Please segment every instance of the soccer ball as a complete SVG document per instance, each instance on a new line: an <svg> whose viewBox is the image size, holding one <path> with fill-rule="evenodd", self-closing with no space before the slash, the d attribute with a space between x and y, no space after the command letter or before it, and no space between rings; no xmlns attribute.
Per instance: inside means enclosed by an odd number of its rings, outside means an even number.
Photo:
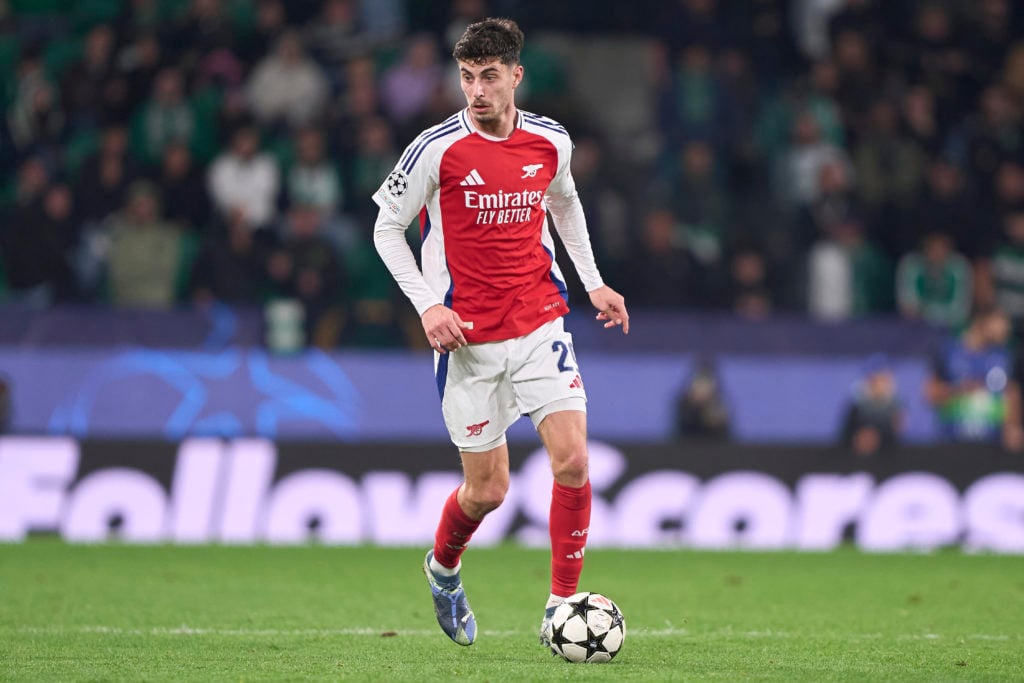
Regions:
<svg viewBox="0 0 1024 683"><path fill-rule="evenodd" d="M580 592L568 598L556 608L551 620L550 645L552 652L571 662L601 663L610 661L621 650L626 632L624 617L614 602L600 593Z"/></svg>

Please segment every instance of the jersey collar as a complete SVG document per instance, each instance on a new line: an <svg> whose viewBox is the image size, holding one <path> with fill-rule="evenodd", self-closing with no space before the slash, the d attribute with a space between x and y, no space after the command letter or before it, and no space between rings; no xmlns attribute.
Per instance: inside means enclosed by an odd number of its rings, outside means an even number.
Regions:
<svg viewBox="0 0 1024 683"><path fill-rule="evenodd" d="M511 138L512 135L506 138L502 138L491 135L480 130L474 125L468 114L468 107L460 112L463 124L472 132L487 140L497 142L503 142ZM521 111L517 107L516 112L516 119L512 134L514 134L516 129L523 127L524 121Z"/></svg>

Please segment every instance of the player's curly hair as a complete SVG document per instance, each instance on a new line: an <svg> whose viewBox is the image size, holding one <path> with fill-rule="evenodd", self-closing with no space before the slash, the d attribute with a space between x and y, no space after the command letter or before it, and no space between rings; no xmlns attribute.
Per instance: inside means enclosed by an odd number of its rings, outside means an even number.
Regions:
<svg viewBox="0 0 1024 683"><path fill-rule="evenodd" d="M456 60L476 64L481 64L496 58L506 65L518 64L525 37L515 21L505 18L487 18L469 25L454 47L453 55Z"/></svg>

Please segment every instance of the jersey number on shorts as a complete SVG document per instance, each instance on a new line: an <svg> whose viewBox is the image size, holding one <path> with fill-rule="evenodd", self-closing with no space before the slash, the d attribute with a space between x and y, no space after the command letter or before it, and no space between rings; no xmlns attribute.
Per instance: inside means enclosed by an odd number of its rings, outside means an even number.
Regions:
<svg viewBox="0 0 1024 683"><path fill-rule="evenodd" d="M574 351L571 343L568 344L560 340L552 343L552 351L560 354L558 361L558 368L560 372L575 372L576 368L572 365L567 363L567 357L576 363Z"/></svg>

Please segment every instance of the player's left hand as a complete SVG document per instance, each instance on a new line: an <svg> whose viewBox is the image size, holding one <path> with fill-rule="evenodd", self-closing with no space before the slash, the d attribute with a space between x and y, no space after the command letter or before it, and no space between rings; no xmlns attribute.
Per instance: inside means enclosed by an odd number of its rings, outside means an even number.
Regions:
<svg viewBox="0 0 1024 683"><path fill-rule="evenodd" d="M600 311L595 318L600 321L605 321L604 327L609 328L621 325L624 334L629 334L629 316L624 303L624 297L606 285L589 292L590 299L594 307Z"/></svg>

